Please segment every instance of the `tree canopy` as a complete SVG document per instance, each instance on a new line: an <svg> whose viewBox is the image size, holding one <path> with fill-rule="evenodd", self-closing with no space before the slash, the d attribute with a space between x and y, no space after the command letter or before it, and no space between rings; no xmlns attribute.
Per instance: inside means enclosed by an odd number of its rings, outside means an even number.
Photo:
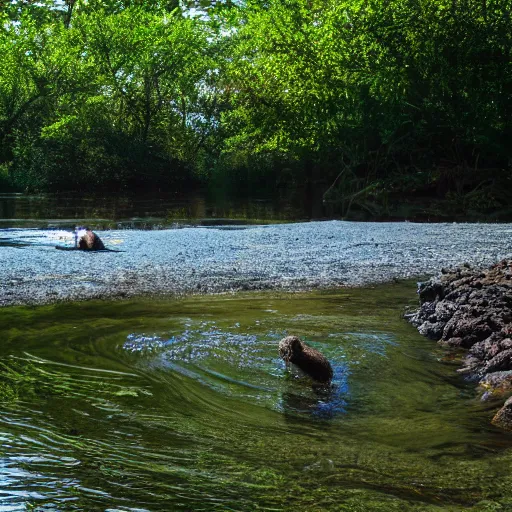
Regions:
<svg viewBox="0 0 512 512"><path fill-rule="evenodd" d="M354 204L373 213L383 212L393 193L412 197L431 194L449 198L463 210L476 203L481 210L502 207L511 185L512 31L510 22L512 0L247 0L243 2L190 2L130 0L18 0L1 3L0 54L0 183L31 190L60 190L84 187L124 188L200 184L261 186L286 193L315 190L342 215Z"/></svg>

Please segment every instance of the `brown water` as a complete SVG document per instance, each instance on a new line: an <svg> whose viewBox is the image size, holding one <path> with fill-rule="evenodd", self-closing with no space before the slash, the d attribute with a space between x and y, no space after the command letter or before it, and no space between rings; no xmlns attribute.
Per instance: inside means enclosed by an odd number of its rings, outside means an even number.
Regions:
<svg viewBox="0 0 512 512"><path fill-rule="evenodd" d="M49 307L1 309L0 510L241 510L336 510L357 511L512 510L512 436L489 426L492 408L477 399L472 385L456 376L454 362L400 318L405 305L416 300L413 283L373 288L301 294L257 294L192 297L180 300L62 304ZM293 332L328 356L336 372L333 387L328 390L314 390L308 379L287 371L277 355L278 340Z"/></svg>
<svg viewBox="0 0 512 512"><path fill-rule="evenodd" d="M282 201L236 200L222 200L218 198L209 198L205 194L198 193L185 196L173 195L147 196L92 197L73 195L49 195L0 194L0 228L13 227L42 227L55 226L68 227L77 224L87 225L97 229L122 228L154 228L170 226L175 223L191 223L204 225L234 223L264 223L288 221L308 218L304 210Z"/></svg>

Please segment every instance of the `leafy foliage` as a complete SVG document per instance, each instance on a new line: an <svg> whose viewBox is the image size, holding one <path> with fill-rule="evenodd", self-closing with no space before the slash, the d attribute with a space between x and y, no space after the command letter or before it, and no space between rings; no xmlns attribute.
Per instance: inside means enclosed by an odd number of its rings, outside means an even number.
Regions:
<svg viewBox="0 0 512 512"><path fill-rule="evenodd" d="M325 202L344 215L355 205L381 216L389 211L389 202L405 193L410 197L436 194L467 210L475 197L485 210L498 209L504 204L498 191L510 187L512 83L512 1L503 0L249 0L245 2L194 2L180 9L174 1L148 2L144 0L67 0L63 2L18 0L7 4L2 11L0 86L0 165L16 186L51 190L86 186L129 187L169 184L192 178L221 187L238 182L244 188L256 185L286 193L303 190L302 198L318 189Z"/></svg>

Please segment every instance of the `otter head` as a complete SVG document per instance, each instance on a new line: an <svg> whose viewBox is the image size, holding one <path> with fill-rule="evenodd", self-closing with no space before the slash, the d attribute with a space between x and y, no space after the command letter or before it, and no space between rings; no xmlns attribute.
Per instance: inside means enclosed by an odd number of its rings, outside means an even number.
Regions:
<svg viewBox="0 0 512 512"><path fill-rule="evenodd" d="M287 363L294 362L298 356L303 350L302 341L296 336L288 336L280 341L279 346L279 354L282 359Z"/></svg>

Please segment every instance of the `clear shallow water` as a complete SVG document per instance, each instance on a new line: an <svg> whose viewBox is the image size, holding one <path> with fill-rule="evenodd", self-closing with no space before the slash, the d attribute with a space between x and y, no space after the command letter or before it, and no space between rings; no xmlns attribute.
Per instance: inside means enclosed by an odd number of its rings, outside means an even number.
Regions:
<svg viewBox="0 0 512 512"><path fill-rule="evenodd" d="M510 510L512 506L512 437L489 426L491 408L477 400L472 385L456 377L454 362L399 317L405 304L415 300L414 284L341 291L303 294L257 294L198 297L169 301L93 302L36 308L5 308L0 310L1 353L0 364L0 510L345 510L349 511ZM331 390L314 390L307 379L287 371L277 356L278 339L293 332L326 354L336 370Z"/></svg>

